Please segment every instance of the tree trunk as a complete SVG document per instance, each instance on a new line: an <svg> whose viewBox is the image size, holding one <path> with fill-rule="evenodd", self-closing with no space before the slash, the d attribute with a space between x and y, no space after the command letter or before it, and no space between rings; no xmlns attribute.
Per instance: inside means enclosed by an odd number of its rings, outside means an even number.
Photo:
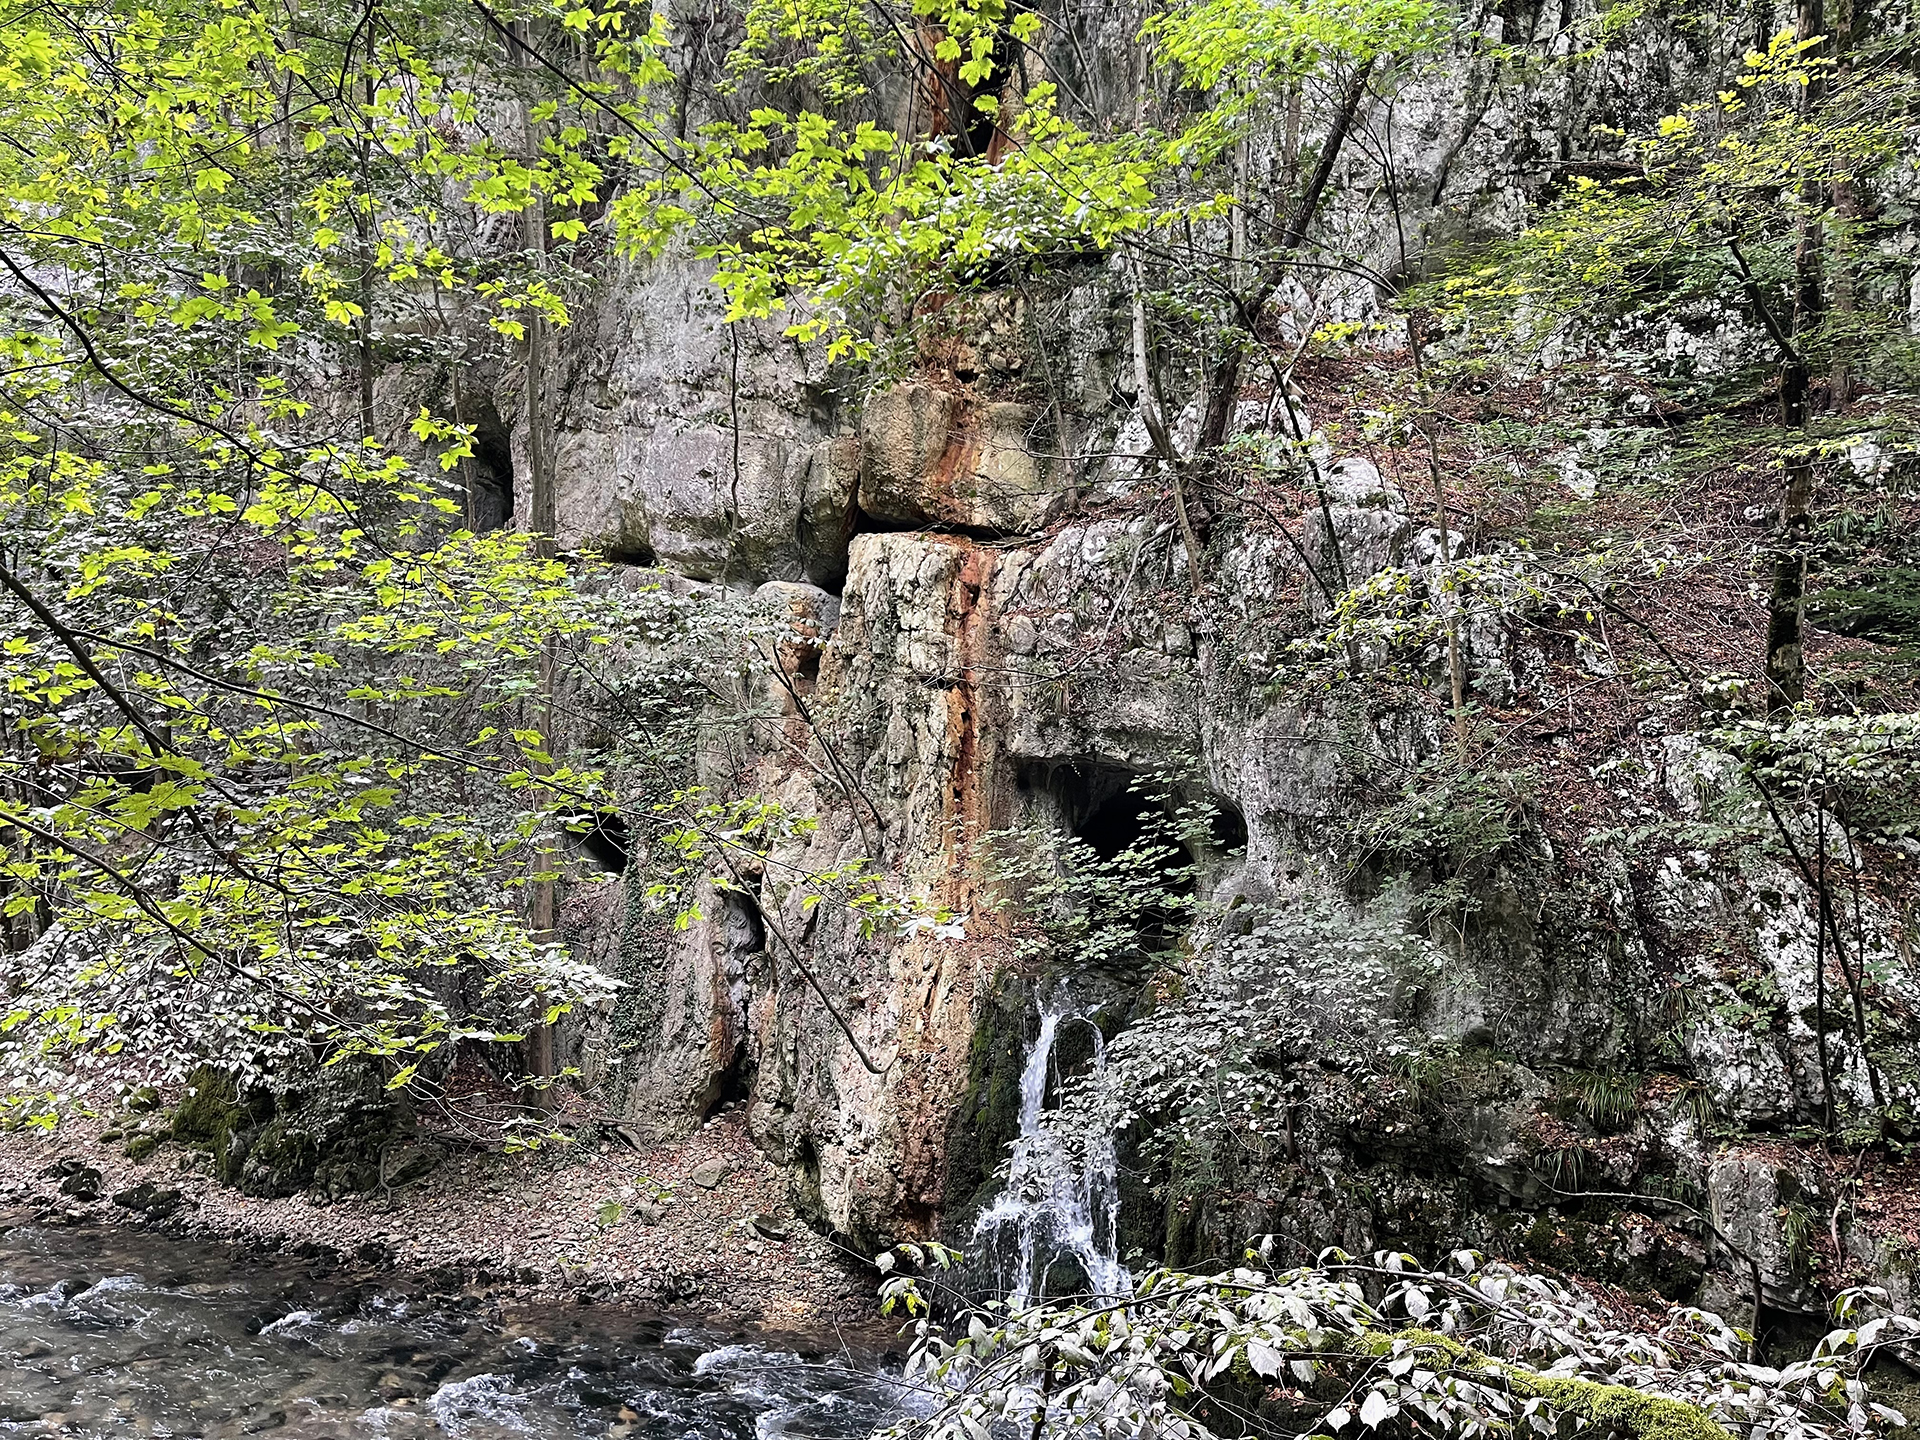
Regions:
<svg viewBox="0 0 1920 1440"><path fill-rule="evenodd" d="M1850 178L1839 178L1832 183L1831 208L1835 219L1830 304L1834 327L1829 374L1830 405L1838 409L1851 403L1855 389L1850 331L1855 310L1853 238L1860 212L1858 195ZM1855 25L1855 0L1835 0L1827 49L1835 64L1833 73L1838 83L1846 84Z"/></svg>
<svg viewBox="0 0 1920 1440"><path fill-rule="evenodd" d="M1224 443L1238 397L1240 375L1246 346L1257 340L1256 329L1265 305L1289 270L1289 254L1301 246L1320 205L1348 135L1366 96L1367 83L1374 61L1368 60L1355 69L1332 121L1313 175L1277 243L1279 254L1262 267L1250 294L1235 299L1242 335L1227 342L1227 350L1208 377L1204 414L1193 454L1204 457Z"/></svg>
<svg viewBox="0 0 1920 1440"><path fill-rule="evenodd" d="M363 440L376 436L374 393L375 374L373 301L376 222L371 175L372 141L364 132L359 145L360 194L354 220L362 259L358 279L358 302L361 312L356 325L360 429ZM370 131L374 122L372 114L376 101L375 71L377 27L367 25L367 74L364 80L364 100L367 113L363 118L363 130Z"/></svg>
<svg viewBox="0 0 1920 1440"><path fill-rule="evenodd" d="M535 553L547 560L556 556L557 515L552 473L552 447L550 442L551 398L548 392L550 338L543 315L530 306L526 332L526 364L527 448L530 498L528 527L534 534ZM549 636L543 640L540 660L539 725L548 753L555 749L555 641ZM555 938L557 901L553 879L539 879L529 887L528 923L537 941L550 942ZM553 1026L537 1023L530 1028L526 1045L526 1064L532 1077L548 1077L556 1073ZM544 204L536 197L527 211L525 240L536 275L544 271L547 237ZM522 111L530 164L540 155L540 126ZM547 1095L530 1087L526 1098L530 1108L549 1109ZM552 856L537 856L534 862L544 873L558 861Z"/></svg>
<svg viewBox="0 0 1920 1440"><path fill-rule="evenodd" d="M1816 210L1822 199L1818 186L1808 182L1801 185L1802 212L1797 223L1791 346L1782 370L1780 397L1782 425L1803 433L1784 461L1785 476L1769 603L1765 672L1768 714L1778 714L1801 703L1805 697L1804 630L1808 543L1812 529L1811 508L1815 479L1813 455L1804 435L1811 409L1808 339L1820 322L1823 296L1822 229ZM1823 22L1822 0L1801 0L1797 30L1802 41L1820 36ZM1802 117L1811 118L1824 89L1817 72L1802 94Z"/></svg>

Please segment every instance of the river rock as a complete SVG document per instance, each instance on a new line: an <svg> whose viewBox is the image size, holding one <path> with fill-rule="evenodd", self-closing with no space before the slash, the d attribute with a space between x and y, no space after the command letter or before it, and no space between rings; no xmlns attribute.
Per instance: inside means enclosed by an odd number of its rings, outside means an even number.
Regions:
<svg viewBox="0 0 1920 1440"><path fill-rule="evenodd" d="M179 1208L182 1202L182 1192L177 1189L158 1186L151 1182L142 1182L116 1193L111 1197L115 1205L155 1219L162 1218Z"/></svg>

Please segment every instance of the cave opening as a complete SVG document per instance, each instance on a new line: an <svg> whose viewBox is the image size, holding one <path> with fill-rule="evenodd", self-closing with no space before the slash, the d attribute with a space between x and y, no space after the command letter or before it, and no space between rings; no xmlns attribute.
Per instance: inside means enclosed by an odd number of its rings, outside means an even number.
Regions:
<svg viewBox="0 0 1920 1440"><path fill-rule="evenodd" d="M509 526L514 516L514 472L509 432L491 400L481 402L473 417L472 454L462 466L466 481L467 527L477 535Z"/></svg>
<svg viewBox="0 0 1920 1440"><path fill-rule="evenodd" d="M1018 788L1035 799L1037 811L1050 817L1054 828L1078 840L1091 855L1074 903L1113 911L1097 918L1100 925L1118 924L1134 931L1131 963L1144 964L1172 949L1189 919L1199 871L1213 859L1245 846L1245 822L1236 808L1216 794L1188 795L1125 767L1081 762L1030 767L1016 773ZM1136 872L1139 865L1151 866L1152 875L1143 877ZM1147 879L1146 904L1138 883Z"/></svg>
<svg viewBox="0 0 1920 1440"><path fill-rule="evenodd" d="M1187 794L1132 769L1095 762L1026 766L1015 775L1021 792L1045 794L1055 811L1058 823L1108 861L1150 842L1176 844L1188 861L1199 863L1243 849L1248 838L1244 817L1233 803L1213 790Z"/></svg>
<svg viewBox="0 0 1920 1440"><path fill-rule="evenodd" d="M627 823L617 811L605 810L565 816L563 822L576 853L602 872L615 875L625 874L631 847L631 835Z"/></svg>
<svg viewBox="0 0 1920 1440"><path fill-rule="evenodd" d="M601 547L600 558L609 563L648 569L659 568L658 554L646 540L630 541L623 535L620 541Z"/></svg>

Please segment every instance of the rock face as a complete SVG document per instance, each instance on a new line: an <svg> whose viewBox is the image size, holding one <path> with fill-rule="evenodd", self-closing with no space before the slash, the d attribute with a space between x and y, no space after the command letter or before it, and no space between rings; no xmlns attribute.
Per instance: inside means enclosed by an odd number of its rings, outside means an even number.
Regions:
<svg viewBox="0 0 1920 1440"><path fill-rule="evenodd" d="M1216 816L1216 836L1190 848L1202 891L1216 904L1283 905L1364 892L1387 872L1332 860L1367 793L1448 753L1441 651L1375 702L1284 682L1285 659L1329 622L1340 594L1380 576L1439 596L1466 543L1429 523L1433 505L1305 421L1293 433L1259 402L1269 441L1313 468L1320 492L1288 529L1215 534L1200 578L1156 481L1143 476L1111 277L1090 266L1065 293L1073 348L1063 382L1083 454L1113 453L1068 484L1054 421L991 379L1017 370L1016 343L999 332L863 396L837 389L804 351L748 326L727 331L695 268L675 260L610 276L591 324L574 336L557 432L562 542L758 593L796 619L794 639L754 659L760 719L731 740L725 783L818 821L784 840L741 893L702 895L698 921L668 935L629 891L576 899L566 929L576 948L629 981L615 1012L565 1042L633 1126L685 1133L720 1104L739 1103L813 1222L867 1246L967 1225L1001 1160L1038 977L1022 966L1022 941L985 892L978 856L991 834L1020 831L1122 847L1141 822L1130 785L1152 775ZM1803 1303L1807 1253L1779 1218L1824 1191L1740 1140L1714 1153L1705 1116L1748 1130L1785 1126L1820 1102L1811 1025L1816 909L1805 878L1780 865L1682 854L1648 870L1621 841L1570 858L1522 797L1471 862L1406 861L1418 882L1460 897L1429 923L1448 963L1417 1000L1418 1026L1446 1063L1420 1116L1355 1113L1338 1140L1240 1169L1177 1201L1132 1195L1129 1224L1148 1253L1195 1260L1273 1229L1347 1248L1484 1244L1665 1294L1740 1300L1740 1256L1762 1267L1768 1306ZM1576 170L1591 128L1665 105L1721 62L1692 31L1652 36L1619 66L1497 86L1474 57L1400 97L1409 232L1431 251L1511 222L1528 190ZM1623 806L1705 811L1733 761L1649 717L1619 733L1607 792ZM964 935L865 933L843 907L806 905L780 876L840 868L864 856L900 888L965 918ZM1496 611L1463 618L1456 635L1477 705L1559 696L1545 639ZM294 1113L254 1121L238 1174L270 1194L321 1182L324 1125ZM1652 1174L1673 1179L1676 1207L1574 1220L1556 1209L1570 1192L1630 1188ZM1648 1074L1668 1054L1692 1079L1643 1085L1620 1104L1579 1099L1580 1077ZM1354 234L1387 233L1378 198L1351 196L1330 222ZM1152 1003L1135 982L1094 976L1117 1026ZM1534 10L1506 39L1552 59L1569 43ZM1387 675L1390 657L1363 633L1344 641L1349 676ZM1531 760L1550 789L1591 778L1549 745ZM1756 961L1751 973L1673 939L1708 933ZM1784 1025L1754 1024L1751 976L1780 998ZM1364 286L1331 298L1361 318L1375 302ZM1863 946L1890 955L1891 917Z"/></svg>
<svg viewBox="0 0 1920 1440"><path fill-rule="evenodd" d="M1012 400L971 404L967 398L929 384L912 381L873 396L861 410L859 509L882 526L939 526L1004 534L1030 533L1043 527L1061 499L1046 464L1035 455L1036 412Z"/></svg>
<svg viewBox="0 0 1920 1440"><path fill-rule="evenodd" d="M554 413L557 537L564 548L594 548L619 561L663 565L693 579L754 583L767 579L803 580L838 588L854 517L855 443L834 428L835 396L801 351L781 339L776 328L726 327L718 299L695 266L667 263L643 273L622 270L611 278L600 304L583 317L567 358L567 378ZM514 427L515 514L531 514L524 422ZM516 401L505 395L502 410L511 414Z"/></svg>

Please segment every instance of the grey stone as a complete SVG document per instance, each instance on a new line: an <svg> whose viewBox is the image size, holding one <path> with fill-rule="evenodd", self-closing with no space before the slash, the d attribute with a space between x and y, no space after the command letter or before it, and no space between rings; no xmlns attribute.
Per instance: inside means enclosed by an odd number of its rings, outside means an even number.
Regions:
<svg viewBox="0 0 1920 1440"><path fill-rule="evenodd" d="M116 1193L111 1197L116 1206L157 1219L162 1218L178 1209L182 1203L182 1192L174 1188L159 1186L151 1182L142 1182Z"/></svg>

